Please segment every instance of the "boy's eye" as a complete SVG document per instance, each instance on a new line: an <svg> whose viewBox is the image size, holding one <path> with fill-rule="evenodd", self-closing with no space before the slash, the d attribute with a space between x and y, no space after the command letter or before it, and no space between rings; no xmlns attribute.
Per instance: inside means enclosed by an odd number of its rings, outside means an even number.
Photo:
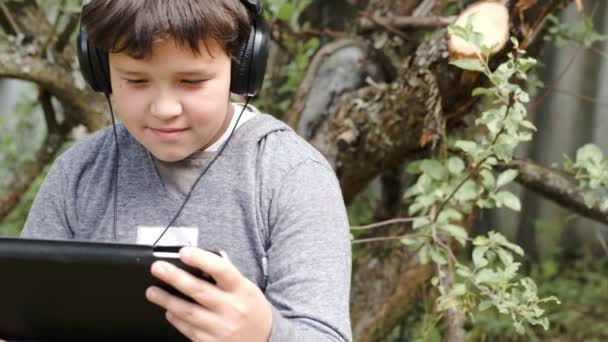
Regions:
<svg viewBox="0 0 608 342"><path fill-rule="evenodd" d="M182 80L183 83L190 85L198 85L202 84L205 80Z"/></svg>
<svg viewBox="0 0 608 342"><path fill-rule="evenodd" d="M133 84L142 84L147 82L146 80L138 79L124 79L128 82L126 83Z"/></svg>

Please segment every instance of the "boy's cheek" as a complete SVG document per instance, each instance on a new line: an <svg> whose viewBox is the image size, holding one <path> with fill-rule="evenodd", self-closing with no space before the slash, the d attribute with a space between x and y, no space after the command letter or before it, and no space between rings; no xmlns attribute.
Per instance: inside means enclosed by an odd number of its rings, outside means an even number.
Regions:
<svg viewBox="0 0 608 342"><path fill-rule="evenodd" d="M144 114L146 107L145 102L145 98L142 94L138 94L133 92L124 92L120 93L115 93L115 102L118 114L124 122L126 117L130 118L139 114L137 113Z"/></svg>

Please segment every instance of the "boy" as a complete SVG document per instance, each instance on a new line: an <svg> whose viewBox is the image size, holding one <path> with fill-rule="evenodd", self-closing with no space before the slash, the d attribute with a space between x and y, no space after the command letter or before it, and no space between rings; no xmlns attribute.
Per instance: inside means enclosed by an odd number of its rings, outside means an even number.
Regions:
<svg viewBox="0 0 608 342"><path fill-rule="evenodd" d="M156 287L148 289L145 295L152 302L166 309L168 321L189 339L203 341L350 341L349 301L351 256L347 216L335 174L322 155L281 122L246 106L230 103L229 96L235 80L230 78L233 64L239 57L240 45L250 37L252 15L260 5L251 0L92 0L83 8L82 23L89 40L109 55L110 83L106 94L111 93L122 125L118 125L115 137L111 127L105 128L73 146L54 163L36 198L22 233L23 237L127 242L193 245L180 251L182 261L211 275L218 285L212 285L164 262L156 262L151 269L152 274L194 299L195 303L187 302ZM205 248L226 251L230 261L205 252Z"/></svg>

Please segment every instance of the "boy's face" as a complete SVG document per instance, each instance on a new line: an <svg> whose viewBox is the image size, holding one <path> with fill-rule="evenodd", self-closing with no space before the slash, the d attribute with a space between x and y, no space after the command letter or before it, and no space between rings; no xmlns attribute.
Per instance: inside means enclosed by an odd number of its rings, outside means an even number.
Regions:
<svg viewBox="0 0 608 342"><path fill-rule="evenodd" d="M200 44L200 55L194 54L189 47L180 47L172 38L155 42L151 57L141 60L135 59L124 53L110 53L109 57L112 89L118 115L129 132L158 159L165 161L175 161L183 159L195 152L206 148L221 137L231 119L233 109L229 102L231 61L223 49L213 40Z"/></svg>

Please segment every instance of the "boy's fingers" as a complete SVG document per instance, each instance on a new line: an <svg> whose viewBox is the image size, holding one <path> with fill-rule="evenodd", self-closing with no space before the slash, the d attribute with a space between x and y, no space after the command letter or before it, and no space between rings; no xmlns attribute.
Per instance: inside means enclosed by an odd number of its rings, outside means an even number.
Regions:
<svg viewBox="0 0 608 342"><path fill-rule="evenodd" d="M160 288L153 286L146 290L146 298L151 302L163 308L173 316L181 321L186 322L196 328L210 332L212 331L221 325L215 314L198 305L172 295Z"/></svg>
<svg viewBox="0 0 608 342"><path fill-rule="evenodd" d="M213 341L212 336L206 332L202 330L196 329L196 327L184 320L183 320L167 311L166 316L167 320L179 331L185 336L189 339L193 341Z"/></svg>
<svg viewBox="0 0 608 342"><path fill-rule="evenodd" d="M196 248L188 247L180 249L180 255L183 262L189 265L197 268L210 275L216 282L218 287L228 291L235 289L241 280L242 276L236 267L228 260L210 252Z"/></svg>
<svg viewBox="0 0 608 342"><path fill-rule="evenodd" d="M212 310L218 308L221 304L225 295L222 291L207 281L202 280L179 268L171 264L162 261L158 261L152 264L151 270L152 274L164 282L170 285L183 294L188 296L198 303Z"/></svg>

